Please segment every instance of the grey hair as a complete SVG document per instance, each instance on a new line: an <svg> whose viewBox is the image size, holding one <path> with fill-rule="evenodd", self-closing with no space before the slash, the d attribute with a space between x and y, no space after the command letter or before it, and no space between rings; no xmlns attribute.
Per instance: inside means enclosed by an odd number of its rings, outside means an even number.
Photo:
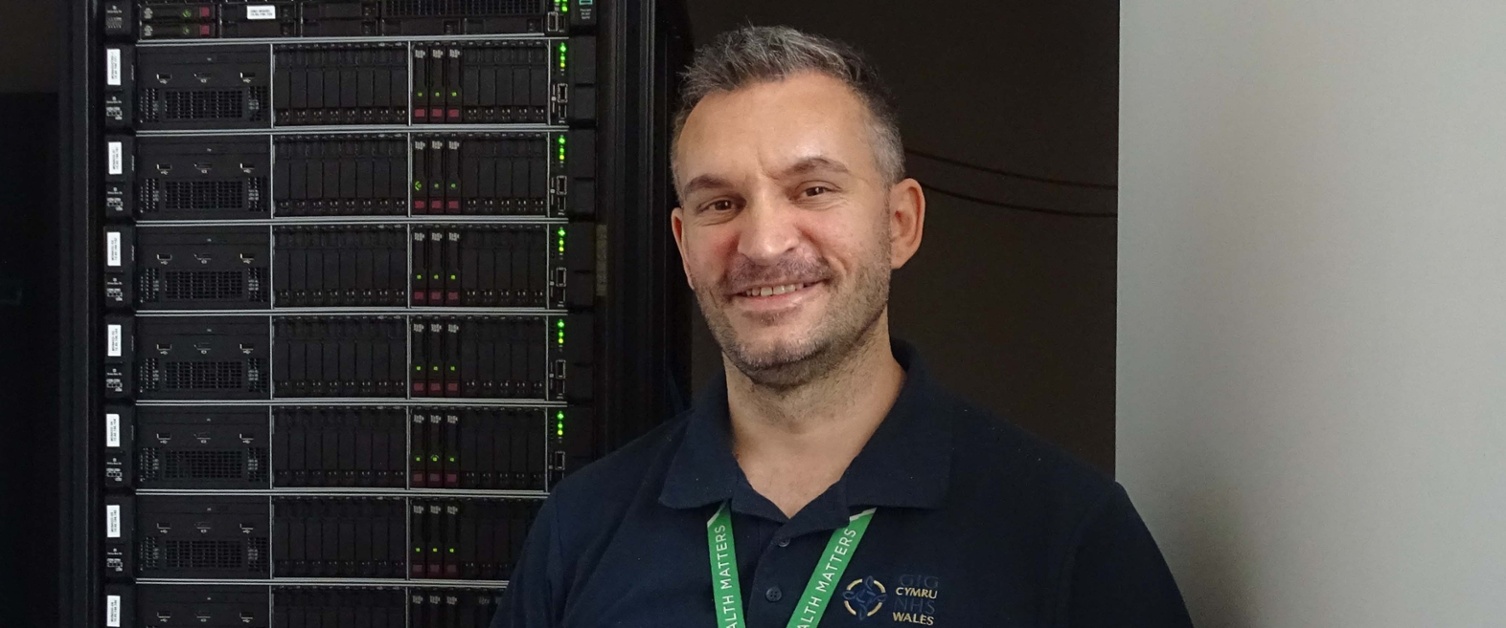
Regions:
<svg viewBox="0 0 1506 628"><path fill-rule="evenodd" d="M780 80L805 72L817 72L840 81L852 90L869 112L874 156L881 175L892 185L903 179L905 171L903 142L900 134L897 111L892 95L870 62L854 48L842 42L782 26L765 27L745 26L719 35L711 42L696 51L693 61L684 73L679 108L674 118L671 147L671 163L678 184L678 167L674 149L690 113L701 100L714 92L731 91L757 83Z"/></svg>

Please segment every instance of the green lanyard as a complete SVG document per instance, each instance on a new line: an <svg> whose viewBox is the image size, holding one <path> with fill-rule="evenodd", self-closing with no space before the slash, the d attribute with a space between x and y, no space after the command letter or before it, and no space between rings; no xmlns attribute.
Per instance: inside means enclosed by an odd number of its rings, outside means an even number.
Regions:
<svg viewBox="0 0 1506 628"><path fill-rule="evenodd" d="M801 603L789 620L787 628L814 626L820 620L833 593L839 586L840 579L869 525L875 509L869 509L850 517L849 524L833 532L820 562L813 572L801 598ZM719 628L745 628L743 608L731 518L728 506L724 501L715 516L707 522L707 535L712 587L713 606L716 610Z"/></svg>

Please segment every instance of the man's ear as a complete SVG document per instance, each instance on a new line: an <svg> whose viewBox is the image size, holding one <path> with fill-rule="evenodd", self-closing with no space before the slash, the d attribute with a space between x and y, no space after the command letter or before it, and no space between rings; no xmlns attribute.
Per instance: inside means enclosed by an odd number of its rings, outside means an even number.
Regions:
<svg viewBox="0 0 1506 628"><path fill-rule="evenodd" d="M919 182L912 178L908 178L891 187L889 197L889 212L891 243L891 268L899 270L917 251L923 238L924 222L926 205L923 190Z"/></svg>
<svg viewBox="0 0 1506 628"><path fill-rule="evenodd" d="M676 206L671 213L671 225L672 233L679 251L682 264L682 271L684 272L688 285L693 292L695 288L688 264L688 257L685 246L684 237L684 212L682 207Z"/></svg>

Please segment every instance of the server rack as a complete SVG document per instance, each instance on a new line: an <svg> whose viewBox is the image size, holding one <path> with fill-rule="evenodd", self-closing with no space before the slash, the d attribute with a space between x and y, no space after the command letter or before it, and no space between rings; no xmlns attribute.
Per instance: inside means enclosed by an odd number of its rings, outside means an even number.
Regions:
<svg viewBox="0 0 1506 628"><path fill-rule="evenodd" d="M456 628L486 625L541 500L562 477L673 413L686 372L685 303L664 218L672 202L667 169L668 96L688 41L682 7L643 0L94 0L69 6L63 206L65 281L61 482L65 488L62 621L67 626L390 626Z"/></svg>

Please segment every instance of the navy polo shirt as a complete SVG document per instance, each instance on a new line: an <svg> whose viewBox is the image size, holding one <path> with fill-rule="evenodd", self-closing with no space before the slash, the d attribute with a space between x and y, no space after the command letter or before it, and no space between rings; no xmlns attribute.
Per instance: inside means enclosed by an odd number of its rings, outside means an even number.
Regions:
<svg viewBox="0 0 1506 628"><path fill-rule="evenodd" d="M907 376L894 406L840 480L790 518L750 485L732 455L725 381L706 387L691 410L564 480L548 499L534 525L493 627L717 626L706 540L707 523L722 502L730 502L747 626L781 628L788 622L833 530L845 525L853 513L878 508L818 626L1191 626L1180 595L1156 545L1121 487L1098 471L932 384L913 349L897 341L892 347Z"/></svg>

